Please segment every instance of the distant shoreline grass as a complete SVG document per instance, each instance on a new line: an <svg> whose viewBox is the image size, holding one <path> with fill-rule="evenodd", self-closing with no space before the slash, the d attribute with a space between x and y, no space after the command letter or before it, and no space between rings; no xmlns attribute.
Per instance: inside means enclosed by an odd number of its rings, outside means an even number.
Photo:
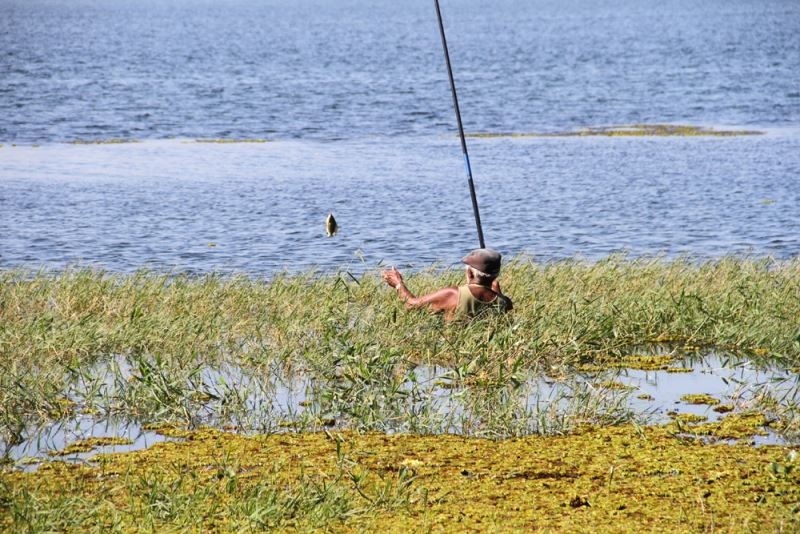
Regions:
<svg viewBox="0 0 800 534"><path fill-rule="evenodd" d="M540 132L475 132L467 133L467 137L480 138L490 138L509 137L513 138L526 137L544 138L555 137L695 137L699 136L724 137L764 135L762 131L739 129L720 129L691 125L655 124L630 124L624 125L589 127L568 131Z"/></svg>
<svg viewBox="0 0 800 534"><path fill-rule="evenodd" d="M720 128L683 124L637 123L605 126L587 126L572 130L542 131L511 131L499 132L485 131L467 132L466 136L472 138L561 138L586 137L732 137L765 135L764 131L741 128ZM177 138L184 144L259 144L275 142L281 139L249 138ZM73 145L117 145L143 142L143 139L110 137L112 138L92 138L67 140L62 143ZM39 143L33 144L4 142L0 144L1 149L6 145L10 147L40 147Z"/></svg>

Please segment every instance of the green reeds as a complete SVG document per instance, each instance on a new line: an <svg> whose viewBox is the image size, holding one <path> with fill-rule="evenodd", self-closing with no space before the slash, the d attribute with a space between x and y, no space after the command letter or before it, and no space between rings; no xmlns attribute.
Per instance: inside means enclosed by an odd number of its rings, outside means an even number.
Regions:
<svg viewBox="0 0 800 534"><path fill-rule="evenodd" d="M15 443L29 424L68 417L78 412L108 416L121 415L146 423L177 422L191 426L210 421L265 431L287 416L294 428L319 429L331 423L366 430L406 430L425 433L472 427L487 436L519 435L529 432L564 432L583 421L607 424L628 418L608 389L591 390L593 413L586 413L587 402L551 416L549 406L537 410L519 401L526 373L533 372L564 380L582 365L620 361L631 347L664 342L689 350L708 345L789 368L800 362L800 262L725 258L704 263L613 257L594 263L572 261L538 264L521 257L506 264L500 282L516 303L513 313L470 322L446 322L423 311L407 312L375 271L356 277L348 273L320 276L311 273L279 275L269 281L241 276L192 276L144 272L126 276L84 269L60 273L0 271L0 442ZM274 404L276 370L287 376L301 374L310 384L308 410L283 415ZM447 387L461 390L458 410L436 405L435 386L418 381L419 368L445 365ZM462 281L463 272L459 270L426 270L407 276L408 285L419 294ZM206 371L227 366L248 380L208 379Z"/></svg>

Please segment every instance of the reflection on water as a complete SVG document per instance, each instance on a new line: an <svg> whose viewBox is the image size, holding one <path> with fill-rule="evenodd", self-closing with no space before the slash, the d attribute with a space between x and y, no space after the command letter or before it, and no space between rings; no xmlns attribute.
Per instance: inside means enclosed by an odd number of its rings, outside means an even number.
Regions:
<svg viewBox="0 0 800 534"><path fill-rule="evenodd" d="M361 376L351 371L316 377L312 371L287 373L281 366L271 366L266 374L230 365L202 369L194 390L186 394L195 400L189 426L211 425L231 431L267 433L294 430L318 430L325 427L348 428L388 432L451 433L489 437L564 432L573 424L625 422L633 412L640 421L655 424L667 423L677 414L695 414L713 422L724 416L708 405L692 405L682 397L693 394L706 394L731 407L734 414L760 407L756 402L766 386L775 397L797 406L800 378L784 370L757 367L751 362L712 352L702 357L689 357L681 363L692 372L674 373L665 371L611 370L558 381L541 375L530 375L519 383L511 376L505 384L480 383L459 375L455 369L433 366L419 366L393 380L377 371ZM75 419L26 430L21 443L5 446L5 455L25 466L82 438L108 436L129 438L133 444L101 447L89 452L66 455L66 461L84 461L99 452L120 452L145 448L166 438L158 433L142 430L142 424L130 419L79 415ZM117 386L135 381L135 367L119 364L120 356L97 368L101 380ZM748 440L758 445L788 443L787 438L766 427L767 435ZM102 390L99 395L111 398L125 397L124 390ZM103 397L95 400L102 409ZM122 373L110 381L109 374Z"/></svg>

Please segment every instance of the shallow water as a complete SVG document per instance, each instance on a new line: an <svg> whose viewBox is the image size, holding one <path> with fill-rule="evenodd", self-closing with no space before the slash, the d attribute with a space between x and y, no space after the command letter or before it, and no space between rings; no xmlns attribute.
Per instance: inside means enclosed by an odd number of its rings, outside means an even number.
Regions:
<svg viewBox="0 0 800 534"><path fill-rule="evenodd" d="M33 470L41 462L50 459L55 459L71 462L85 462L98 453L119 453L145 449L157 443L171 439L153 431L144 430L141 425L129 420L97 420L89 416L81 416L70 421L65 421L29 429L23 437L23 441L19 444L5 448L5 456L17 461L18 466L27 470ZM48 453L62 450L67 446L79 440L100 437L126 438L133 443L128 444L118 444L98 447L90 451L68 454L54 458Z"/></svg>
<svg viewBox="0 0 800 534"><path fill-rule="evenodd" d="M777 397L796 404L800 394L800 378L784 370L759 367L748 361L713 353L701 357L691 357L675 364L693 368L691 373L671 373L664 371L616 370L556 380L536 374L528 377L520 386L497 389L459 385L454 370L441 367L420 366L409 371L403 384L392 394L382 381L354 386L348 379L332 377L327 380L297 371L289 375L274 367L268 380L234 366L203 369L196 391L212 396L196 406L193 419L195 425L209 425L237 432L281 432L289 429L358 428L394 432L421 431L493 436L492 418L510 408L520 420L517 432L548 431L542 420L556 421L565 414L582 412L580 403L600 400L608 414L634 412L642 423L661 424L671 421L670 412L701 415L713 422L724 416L707 405L693 405L680 398L688 394L707 394L734 408L733 413L754 409L756 393L767 387ZM67 461L86 461L99 452L121 452L146 448L167 438L155 432L143 430L140 423L120 417L105 419L79 414L75 419L27 429L20 444L4 447L5 454L22 468L35 469L36 462L78 440L93 437L126 437L134 444L100 447L90 452L72 454L59 458ZM747 441L756 445L790 443L784 436L766 427L767 436L754 436ZM97 369L100 373L121 373L119 384L127 383L131 375L131 367L118 364ZM631 387L627 390L607 389L611 380ZM643 400L636 397L647 393L653 399ZM107 374L102 374L101 379L111 384ZM112 397L121 392L104 391Z"/></svg>
<svg viewBox="0 0 800 534"><path fill-rule="evenodd" d="M719 400L724 404L732 404L738 408L747 408L753 405L753 394L757 386L770 386L772 392L778 394L797 391L800 379L797 375L779 368L763 368L747 360L738 360L725 355L709 354L699 358L690 358L676 365L693 368L692 372L673 373L665 371L624 370L614 374L614 379L626 385L636 388L630 400L632 407L638 411L652 413L652 421L661 423L670 420L666 412L675 411L679 413L694 414L708 417L710 423L725 415L714 411L713 406L690 404L680 399L683 395L705 393ZM636 397L644 394L652 396L653 400L641 400Z"/></svg>

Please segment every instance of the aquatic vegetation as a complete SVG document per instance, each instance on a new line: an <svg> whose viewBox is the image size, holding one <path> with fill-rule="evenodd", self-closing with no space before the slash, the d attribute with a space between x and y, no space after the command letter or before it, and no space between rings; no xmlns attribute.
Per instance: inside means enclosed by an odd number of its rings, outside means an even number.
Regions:
<svg viewBox="0 0 800 534"><path fill-rule="evenodd" d="M67 141L68 144L79 145L88 145L111 144L120 144L139 143L140 141L136 139L118 138L111 138L107 139L79 139Z"/></svg>
<svg viewBox="0 0 800 534"><path fill-rule="evenodd" d="M800 517L800 473L795 452L775 446L713 445L673 438L667 427L624 427L588 428L572 435L495 441L454 436L425 436L340 432L243 436L206 429L195 432L185 441L159 444L145 451L97 456L95 466L47 462L34 473L0 471L0 528L18 531L21 527L57 530L127 529L228 531L274 529L293 530L326 529L340 531L411 530L460 531L475 529L585 531L612 524L614 532L649 530L728 531L751 527L769 531L796 531Z"/></svg>
<svg viewBox="0 0 800 534"><path fill-rule="evenodd" d="M719 130L712 128L688 125L654 124L634 124L630 125L624 125L597 127L589 127L573 131L541 133L467 133L467 137L482 138L511 137L580 137L593 136L616 137L667 136L685 137L690 136L709 136L724 137L748 135L760 135L764 132L749 130Z"/></svg>
<svg viewBox="0 0 800 534"><path fill-rule="evenodd" d="M197 143L213 143L220 144L243 143L265 143L270 142L273 140L265 139L232 139L221 138L217 139L195 139L194 142Z"/></svg>
<svg viewBox="0 0 800 534"><path fill-rule="evenodd" d="M669 366L678 359L679 355L675 352L667 354L602 354L596 355L591 363L583 364L578 366L577 370L584 372L596 372L611 368L626 369L653 370L668 370Z"/></svg>
<svg viewBox="0 0 800 534"><path fill-rule="evenodd" d="M56 451L50 451L48 454L52 456L65 456L77 453L88 452L99 447L114 445L128 445L133 443L131 439L115 437L95 437L77 441L72 443L63 449Z"/></svg>
<svg viewBox="0 0 800 534"><path fill-rule="evenodd" d="M765 428L770 425L762 413L747 412L749 413L736 413L728 415L717 421L692 426L688 429L680 426L677 427L678 431L687 431L696 436L710 436L717 439L722 439L733 440L750 438L754 436L767 436Z"/></svg>
<svg viewBox="0 0 800 534"><path fill-rule="evenodd" d="M688 413L680 413L673 411L668 412L668 416L675 420L685 423L689 424L694 423L704 422L708 420L708 417L700 415Z"/></svg>
<svg viewBox="0 0 800 534"><path fill-rule="evenodd" d="M238 276L193 276L144 272L126 276L82 269L59 273L0 271L0 443L18 443L29 426L88 413L99 419L122 416L144 424L174 423L190 427L206 424L269 432L288 420L292 429L323 430L332 419L337 427L385 431L458 432L495 437L568 432L587 419L596 424L617 424L635 417L625 405L626 391L575 384L562 390L572 398L546 399L528 379L534 374L564 381L581 369L637 368L655 370L678 368L683 346L717 348L793 368L800 357L800 339L795 318L800 316L800 263L728 258L710 262L611 259L595 263L568 261L538 265L522 257L506 265L503 277L504 289L516 299L514 313L468 323L449 323L423 312L406 312L380 281L379 272L318 276L313 273L281 274L268 281ZM462 272L428 270L409 275L408 284L421 292L458 282ZM309 383L293 386L295 392L310 392L301 408L287 407L278 394L297 375ZM652 342L669 343L679 349L657 356L629 350ZM434 377L426 374L438 366L445 368Z"/></svg>
<svg viewBox="0 0 800 534"><path fill-rule="evenodd" d="M706 394L688 394L682 396L681 400L689 404L699 405L703 404L712 406L715 405L720 404L720 400L710 395Z"/></svg>
<svg viewBox="0 0 800 534"><path fill-rule="evenodd" d="M608 381L600 384L601 387L604 387L610 390L629 390L636 389L635 387L627 384L622 383L618 381Z"/></svg>
<svg viewBox="0 0 800 534"><path fill-rule="evenodd" d="M768 419L770 427L793 440L800 440L800 394L795 386L800 382L800 378L796 374L792 377L787 379L794 387L784 388L782 382L768 382L755 386L753 394L753 407L761 412Z"/></svg>
<svg viewBox="0 0 800 534"><path fill-rule="evenodd" d="M0 271L0 439L7 447L26 438L31 424L91 414L92 418L125 417L176 440L133 453L93 455L90 465L54 461L43 454L7 465L0 474L0 529L103 529L202 530L285 529L373 530L391 525L437 529L482 528L584 530L590 525L613 524L618 530L680 526L688 531L756 524L792 529L797 522L797 471L783 448L745 446L754 436L774 430L794 440L800 428L795 388L772 382L739 386L730 406L744 411L708 423L684 413L665 426L643 427L627 400L638 393L620 381L629 368L653 374L702 366L684 351L717 345L721 361L736 353L786 369L797 366L800 353L796 317L800 315L800 263L725 259L708 263L611 258L600 263L567 262L539 265L521 257L505 267L503 288L515 298L515 312L468 323L448 323L422 312L405 312L381 283L377 272L355 275L282 274L268 281L242 277L168 275L144 272L124 276L80 269L56 274ZM409 284L422 291L458 281L461 272L428 270L409 275ZM84 452L102 443L79 441L62 453ZM742 439L723 453L708 442ZM36 473L17 472L28 462L37 462ZM641 348L658 342L653 354Z"/></svg>

